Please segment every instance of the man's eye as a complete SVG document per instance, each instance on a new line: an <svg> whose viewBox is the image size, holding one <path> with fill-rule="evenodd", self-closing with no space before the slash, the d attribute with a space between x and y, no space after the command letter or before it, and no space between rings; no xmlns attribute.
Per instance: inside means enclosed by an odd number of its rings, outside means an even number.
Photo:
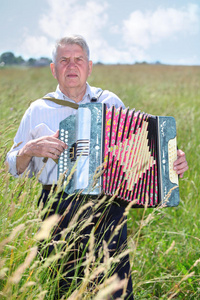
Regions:
<svg viewBox="0 0 200 300"><path fill-rule="evenodd" d="M68 59L64 58L62 58L61 61L61 63L68 63Z"/></svg>
<svg viewBox="0 0 200 300"><path fill-rule="evenodd" d="M78 57L77 56L76 61L80 62L84 60L83 59L82 57Z"/></svg>

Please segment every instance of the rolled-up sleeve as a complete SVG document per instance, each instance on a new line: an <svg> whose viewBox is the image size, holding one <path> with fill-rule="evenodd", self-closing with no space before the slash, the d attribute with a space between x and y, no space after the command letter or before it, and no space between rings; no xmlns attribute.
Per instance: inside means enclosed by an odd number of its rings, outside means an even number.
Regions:
<svg viewBox="0 0 200 300"><path fill-rule="evenodd" d="M6 162L9 168L9 172L15 177L18 177L16 165L16 161L19 150L30 140L33 138L31 138L30 129L30 107L25 113L22 119L19 127L15 137L14 139L14 143L12 147L8 153L7 154L6 158ZM29 176L31 177L32 171L32 163L31 161L26 171L27 172L29 172Z"/></svg>

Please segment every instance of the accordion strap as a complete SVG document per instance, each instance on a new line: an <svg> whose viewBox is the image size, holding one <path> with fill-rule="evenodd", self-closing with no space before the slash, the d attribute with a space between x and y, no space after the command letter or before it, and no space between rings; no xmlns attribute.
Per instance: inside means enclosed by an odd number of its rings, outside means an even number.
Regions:
<svg viewBox="0 0 200 300"><path fill-rule="evenodd" d="M76 109L78 109L79 105L75 103L65 100L63 100L51 97L44 97L41 99L49 100L57 104L70 107Z"/></svg>
<svg viewBox="0 0 200 300"><path fill-rule="evenodd" d="M66 100L63 100L51 97L45 96L41 99L49 100L57 104L70 107L76 109L78 109L79 105L76 103L71 102ZM100 89L100 90L97 95L97 96L92 98L91 101L92 102L96 102L99 98L103 92L104 91Z"/></svg>

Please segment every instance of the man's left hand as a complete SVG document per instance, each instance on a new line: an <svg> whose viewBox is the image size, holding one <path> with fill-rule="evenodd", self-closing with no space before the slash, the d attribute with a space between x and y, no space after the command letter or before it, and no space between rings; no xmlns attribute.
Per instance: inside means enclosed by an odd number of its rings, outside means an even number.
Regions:
<svg viewBox="0 0 200 300"><path fill-rule="evenodd" d="M178 149L180 150L177 150L177 159L174 163L174 169L181 179L182 177L183 179L183 176L184 172L188 170L188 164L186 160L185 154L182 150Z"/></svg>

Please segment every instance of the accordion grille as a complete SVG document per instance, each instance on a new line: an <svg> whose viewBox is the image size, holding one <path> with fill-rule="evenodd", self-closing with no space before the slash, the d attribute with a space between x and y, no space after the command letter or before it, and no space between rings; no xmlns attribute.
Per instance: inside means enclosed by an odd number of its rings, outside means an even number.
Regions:
<svg viewBox="0 0 200 300"><path fill-rule="evenodd" d="M131 110L127 109L123 110L112 107L106 110L104 154L104 161L103 188L105 195L116 195L117 198L128 201L135 200L136 205L147 204L151 206L156 205L158 200L158 175L156 153L156 138L155 132L156 128L150 124L150 116L139 111Z"/></svg>

